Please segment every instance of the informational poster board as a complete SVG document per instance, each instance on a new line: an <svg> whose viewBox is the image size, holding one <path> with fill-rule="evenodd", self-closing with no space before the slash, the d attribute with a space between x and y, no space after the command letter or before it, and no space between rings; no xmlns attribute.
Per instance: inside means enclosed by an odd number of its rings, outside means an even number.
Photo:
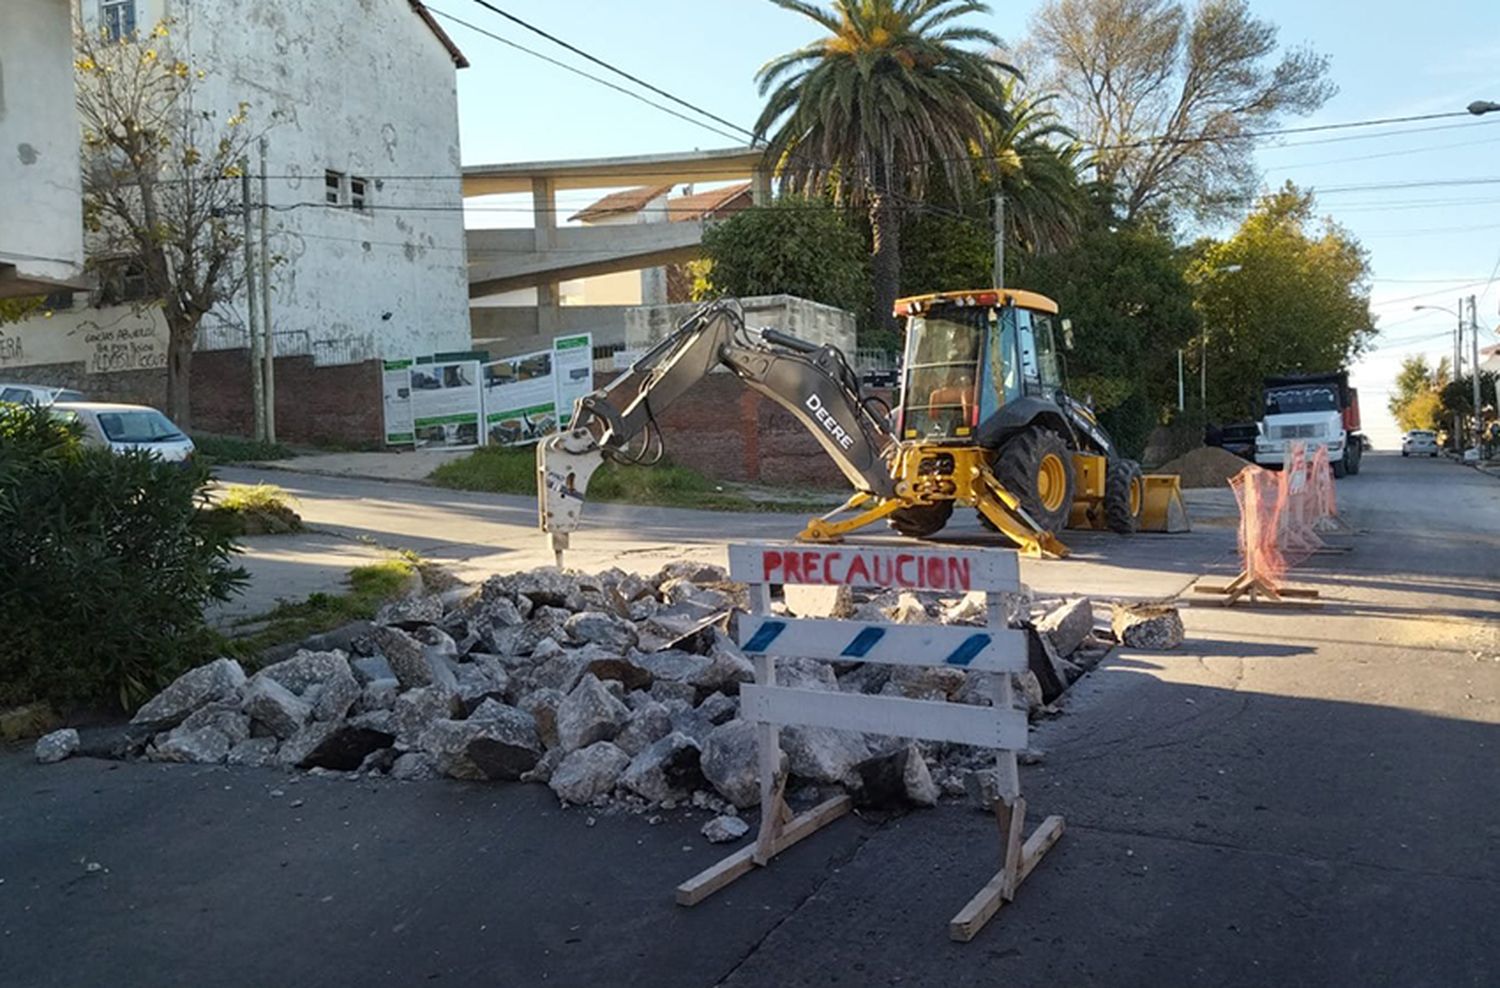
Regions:
<svg viewBox="0 0 1500 988"><path fill-rule="evenodd" d="M560 427L566 427L571 420L576 400L593 391L593 350L591 334L585 334L559 337L554 340L553 349L554 373L556 377L556 405Z"/></svg>
<svg viewBox="0 0 1500 988"><path fill-rule="evenodd" d="M534 442L554 430L557 424L557 396L554 372L554 351L548 350L510 357L484 364L482 382L485 431L485 442L492 445L519 445Z"/></svg>
<svg viewBox="0 0 1500 988"><path fill-rule="evenodd" d="M409 369L413 366L414 360L383 360L383 397L385 442L389 445L412 445L415 440L411 409Z"/></svg>
<svg viewBox="0 0 1500 988"><path fill-rule="evenodd" d="M408 369L410 380L410 403L415 443L420 448L473 448L481 443L481 363L475 360L412 364Z"/></svg>

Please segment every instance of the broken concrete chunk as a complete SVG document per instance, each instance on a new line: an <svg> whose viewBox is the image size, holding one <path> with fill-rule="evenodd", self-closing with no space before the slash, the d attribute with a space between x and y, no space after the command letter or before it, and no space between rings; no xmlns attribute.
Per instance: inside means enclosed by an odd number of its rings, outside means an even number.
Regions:
<svg viewBox="0 0 1500 988"><path fill-rule="evenodd" d="M693 684L706 673L712 662L707 657L675 649L666 649L649 653L633 653L631 659L649 672L654 681L666 681Z"/></svg>
<svg viewBox="0 0 1500 988"><path fill-rule="evenodd" d="M180 725L167 733L158 735L151 749L151 758L156 761L204 764L215 764L223 761L232 746L230 741L224 734L212 727L201 727L190 729Z"/></svg>
<svg viewBox="0 0 1500 988"><path fill-rule="evenodd" d="M342 650L322 652L300 650L291 657L263 668L254 677L274 680L298 696L302 696L314 687L325 683L339 674L353 676L346 655Z"/></svg>
<svg viewBox="0 0 1500 988"><path fill-rule="evenodd" d="M566 693L571 692L586 672L592 659L578 651L560 651L529 671L527 682L531 689L551 688Z"/></svg>
<svg viewBox="0 0 1500 988"><path fill-rule="evenodd" d="M623 787L650 801L659 803L671 800L684 800L705 781L701 766L699 745L691 738L681 733L673 732L655 741L634 757L618 780Z"/></svg>
<svg viewBox="0 0 1500 988"><path fill-rule="evenodd" d="M391 746L394 740L390 733L347 723L315 723L302 735L286 744L306 747L294 765L302 769L321 768L337 771L353 771L359 768L372 753Z"/></svg>
<svg viewBox="0 0 1500 988"><path fill-rule="evenodd" d="M322 684L313 707L313 717L318 720L329 721L339 720L347 716L351 707L362 696L362 689L345 663L344 667L338 669Z"/></svg>
<svg viewBox="0 0 1500 988"><path fill-rule="evenodd" d="M434 682L433 669L422 643L408 632L393 626L376 627L372 635L374 645L384 657L404 690L429 686Z"/></svg>
<svg viewBox="0 0 1500 988"><path fill-rule="evenodd" d="M177 725L195 710L213 701L234 698L247 679L237 660L220 658L182 674L160 693L142 706L132 719L131 723L162 729Z"/></svg>
<svg viewBox="0 0 1500 988"><path fill-rule="evenodd" d="M629 709L606 689L598 678L590 674L585 676L560 704L557 713L558 744L565 750L570 751L589 746L599 741L612 740L626 724L630 715Z"/></svg>
<svg viewBox="0 0 1500 988"><path fill-rule="evenodd" d="M746 808L758 804L760 799L760 782L757 757L757 739L755 725L742 720L733 720L714 729L703 746L701 760L702 773L721 795L739 808ZM782 761L785 765L786 754L783 750Z"/></svg>
<svg viewBox="0 0 1500 988"><path fill-rule="evenodd" d="M542 745L536 733L534 720L522 711L506 707L503 714L481 720L456 721L447 719L434 721L420 739L419 747L434 756L443 773L455 778L475 780L515 780L533 767L542 754Z"/></svg>
<svg viewBox="0 0 1500 988"><path fill-rule="evenodd" d="M566 633L575 641L597 644L617 652L624 652L634 647L639 639L632 623L611 613L596 610L577 613L567 618L564 625Z"/></svg>
<svg viewBox="0 0 1500 988"><path fill-rule="evenodd" d="M37 740L34 750L36 761L42 764L52 764L62 761L77 751L80 746L80 736L76 729L64 728L47 734Z"/></svg>
<svg viewBox="0 0 1500 988"><path fill-rule="evenodd" d="M1114 603L1112 607L1111 626L1117 640L1124 646L1154 650L1174 649L1183 643L1185 632L1178 610L1171 605Z"/></svg>
<svg viewBox="0 0 1500 988"><path fill-rule="evenodd" d="M783 587L783 599L788 610L798 618L851 618L854 613L854 603L852 589L844 585L818 585L788 584Z"/></svg>
<svg viewBox="0 0 1500 988"><path fill-rule="evenodd" d="M628 691L648 688L651 684L653 677L648 669L636 662L633 655L602 655L587 662L586 671L604 681L618 681Z"/></svg>
<svg viewBox="0 0 1500 988"><path fill-rule="evenodd" d="M1067 602L1051 611L1038 621L1035 626L1037 631L1048 643L1058 657L1065 658L1071 655L1092 632L1094 624L1092 601L1087 597L1081 597Z"/></svg>
<svg viewBox="0 0 1500 988"><path fill-rule="evenodd" d="M397 731L396 744L408 750L417 747L421 736L435 721L454 717L462 711L462 703L456 694L438 686L429 686L404 692L398 696L392 709L393 725Z"/></svg>
<svg viewBox="0 0 1500 988"><path fill-rule="evenodd" d="M241 704L241 710L266 727L278 738L285 740L297 734L312 715L312 707L277 680L257 675L245 688Z"/></svg>
<svg viewBox="0 0 1500 988"><path fill-rule="evenodd" d="M673 728L672 716L663 704L649 700L632 711L626 724L614 740L619 747L632 757L638 754L649 745L670 733Z"/></svg>
<svg viewBox="0 0 1500 988"><path fill-rule="evenodd" d="M356 714L378 710L389 710L393 708L397 697L401 691L399 683L395 678L373 680L365 685L353 709Z"/></svg>
<svg viewBox="0 0 1500 988"><path fill-rule="evenodd" d="M792 775L813 782L827 784L853 784L857 778L856 766L871 755L870 746L863 734L814 726L795 725L783 728L780 734L781 747L788 758Z"/></svg>
<svg viewBox="0 0 1500 988"><path fill-rule="evenodd" d="M746 836L749 832L749 824L741 818L733 816L718 816L707 822L701 830L701 834L711 843L727 843L739 840Z"/></svg>
<svg viewBox="0 0 1500 988"><path fill-rule="evenodd" d="M207 727L213 728L226 736L232 745L250 738L251 718L240 712L238 704L226 701L220 701L201 708L183 721L181 727L192 730Z"/></svg>
<svg viewBox="0 0 1500 988"><path fill-rule="evenodd" d="M265 767L275 764L276 755L280 742L275 737L252 737L235 744L226 755L226 764L237 767L249 767L256 768Z"/></svg>
<svg viewBox="0 0 1500 988"><path fill-rule="evenodd" d="M923 602L916 594L909 591L902 591L899 595L895 604L885 612L890 621L900 624L922 624L931 623L931 619Z"/></svg>
<svg viewBox="0 0 1500 988"><path fill-rule="evenodd" d="M910 698L926 698L936 694L946 699L951 699L957 696L966 683L966 674L963 669L952 666L896 666L890 670L889 682L896 686L903 696Z"/></svg>
<svg viewBox="0 0 1500 988"><path fill-rule="evenodd" d="M558 744L557 723L557 712L565 696L559 689L543 688L528 693L519 700L516 706L533 716L539 737L543 744L550 749Z"/></svg>
<svg viewBox="0 0 1500 988"><path fill-rule="evenodd" d="M716 692L705 698L698 706L697 710L701 713L715 726L722 724L738 716L739 703L737 699Z"/></svg>
<svg viewBox="0 0 1500 988"><path fill-rule="evenodd" d="M553 772L548 784L562 801L575 804L583 804L612 792L618 780L631 761L630 756L609 741L598 741L565 756Z"/></svg>
<svg viewBox="0 0 1500 988"><path fill-rule="evenodd" d="M443 597L435 593L405 598L390 602L379 609L374 620L377 625L399 625L410 630L418 626L438 624L445 614Z"/></svg>
<svg viewBox="0 0 1500 988"><path fill-rule="evenodd" d="M395 681L396 677L388 662L383 655L357 657L349 660L350 667L357 680L363 685L368 685L373 682L385 680Z"/></svg>
<svg viewBox="0 0 1500 988"><path fill-rule="evenodd" d="M939 791L930 774L927 764L920 751L915 745L907 745L863 761L856 768L860 784L856 792L856 801L859 805L874 809L896 809L914 805L927 807L936 805Z"/></svg>
<svg viewBox="0 0 1500 988"><path fill-rule="evenodd" d="M779 686L820 691L838 691L839 687L833 667L828 663L819 660L803 658L783 658L776 661L777 678L775 683Z"/></svg>
<svg viewBox="0 0 1500 988"><path fill-rule="evenodd" d="M435 779L441 777L434 758L423 752L407 752L398 756L392 764L388 774L390 778L405 781L419 781Z"/></svg>

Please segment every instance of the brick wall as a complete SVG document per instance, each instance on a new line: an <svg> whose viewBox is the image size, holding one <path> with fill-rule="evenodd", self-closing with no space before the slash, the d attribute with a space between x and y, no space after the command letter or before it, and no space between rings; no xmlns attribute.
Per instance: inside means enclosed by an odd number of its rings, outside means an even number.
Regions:
<svg viewBox="0 0 1500 988"><path fill-rule="evenodd" d="M278 357L275 362L276 434L279 441L297 443L383 444L383 407L381 369L378 361L316 367L311 356ZM247 436L253 433L253 412L248 350L198 352L193 359L192 398L193 429L207 433Z"/></svg>
<svg viewBox="0 0 1500 988"><path fill-rule="evenodd" d="M848 488L848 482L808 430L780 406L743 386L731 373L712 373L692 387L659 417L668 459L717 479L791 487L838 490ZM604 384L605 375L599 375L595 383Z"/></svg>
<svg viewBox="0 0 1500 988"><path fill-rule="evenodd" d="M316 367L311 357L278 357L275 365L277 438L283 442L302 443L383 444L383 405L380 363L374 360L356 364ZM196 352L192 367L192 431L212 434L248 436L254 432L248 350ZM163 369L100 374L87 373L83 362L0 369L0 380L76 389L93 401L134 403L165 408L166 377Z"/></svg>

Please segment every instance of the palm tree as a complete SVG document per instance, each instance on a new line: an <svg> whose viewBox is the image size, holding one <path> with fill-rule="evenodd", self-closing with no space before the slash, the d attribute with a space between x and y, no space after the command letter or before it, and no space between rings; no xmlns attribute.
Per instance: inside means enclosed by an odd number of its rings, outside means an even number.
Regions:
<svg viewBox="0 0 1500 988"><path fill-rule="evenodd" d="M995 123L989 134L989 143L997 155L997 180L1004 199L1007 241L1030 253L1049 253L1066 247L1079 228L1089 207L1089 198L1078 177L1083 153L1075 135L1061 124L1055 114L1046 106L1053 96L1028 97L1020 94L1014 79L1004 81L1006 103L1010 108L1010 120Z"/></svg>
<svg viewBox="0 0 1500 988"><path fill-rule="evenodd" d="M875 326L890 327L900 277L899 230L903 205L923 198L929 172L935 170L956 193L971 185L975 150L983 162L992 162L990 139L995 127L1009 122L1004 80L1016 71L988 55L1001 44L990 31L954 24L959 17L990 12L982 0L831 0L830 9L802 0L771 0L777 5L804 15L826 29L829 35L767 63L756 75L766 104L755 126L756 140L765 140L785 192L834 196L835 200L868 209L872 233Z"/></svg>

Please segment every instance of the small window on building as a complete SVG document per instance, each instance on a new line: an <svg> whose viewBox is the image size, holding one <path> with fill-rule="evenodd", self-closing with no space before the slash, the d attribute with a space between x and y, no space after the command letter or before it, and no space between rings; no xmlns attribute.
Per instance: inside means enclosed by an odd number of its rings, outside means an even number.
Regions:
<svg viewBox="0 0 1500 988"><path fill-rule="evenodd" d="M99 0L99 15L100 29L109 40L116 42L133 37L136 30L136 0Z"/></svg>
<svg viewBox="0 0 1500 988"><path fill-rule="evenodd" d="M330 205L338 206L345 204L345 177L344 173L328 169L325 173L325 202Z"/></svg>
<svg viewBox="0 0 1500 988"><path fill-rule="evenodd" d="M349 203L355 210L366 211L369 207L369 200L368 195L369 183L366 178L351 176L349 180L350 198Z"/></svg>
<svg viewBox="0 0 1500 988"><path fill-rule="evenodd" d="M150 300L151 296L144 267L137 259L119 259L99 263L99 286L97 306L104 306Z"/></svg>

